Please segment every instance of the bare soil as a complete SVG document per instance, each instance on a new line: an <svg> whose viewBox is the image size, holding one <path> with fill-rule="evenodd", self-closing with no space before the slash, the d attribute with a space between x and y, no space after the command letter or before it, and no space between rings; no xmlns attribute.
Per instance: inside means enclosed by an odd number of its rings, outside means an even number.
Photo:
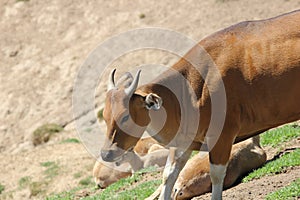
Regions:
<svg viewBox="0 0 300 200"><path fill-rule="evenodd" d="M0 184L6 188L0 195L0 199L41 199L52 193L56 193L78 187L80 180L90 177L95 158L87 152L83 144L61 142L67 138L78 138L73 122L72 103L72 95L75 78L80 67L91 51L99 44L112 36L134 28L149 27L160 27L174 30L190 37L197 41L205 36L235 23L246 20L256 20L276 16L300 8L300 0L247 1L241 0L216 0L198 1L194 0L178 1L167 0L163 1L108 1L54 0L50 1L26 0L1 0L0 5L0 83L0 176ZM257 198L282 186L289 184L295 177L299 177L299 167L288 169L286 173L239 185L233 189L225 190L225 198L236 199ZM155 50L128 55L113 63L122 66L136 66L147 63L155 63L169 66L176 60L172 54L157 52ZM64 126L64 131L51 138L49 142L35 147L32 142L32 134L35 129L47 123L54 123ZM49 178L47 168L42 164L46 162L53 162L56 166L54 175ZM104 98L103 88L97 96L97 108L102 106ZM30 182L25 186L20 186L25 177L30 177ZM251 188L251 192L245 188Z"/></svg>

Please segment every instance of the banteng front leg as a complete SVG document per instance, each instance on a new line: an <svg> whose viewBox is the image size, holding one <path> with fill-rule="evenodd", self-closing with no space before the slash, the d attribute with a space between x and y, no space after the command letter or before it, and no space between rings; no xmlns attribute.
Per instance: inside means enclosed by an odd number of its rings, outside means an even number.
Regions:
<svg viewBox="0 0 300 200"><path fill-rule="evenodd" d="M161 189L161 191L159 199L162 200L167 200L172 199L173 187L175 183L180 172L186 163L191 153L191 151L190 150L186 150L184 151L180 149L174 148L170 148L170 152L163 174L163 181Z"/></svg>
<svg viewBox="0 0 300 200"><path fill-rule="evenodd" d="M159 200L168 200L173 199L173 187L182 168L183 168L187 161L191 153L190 149L185 151L172 147L171 146L169 155L166 164L163 174L163 179L162 183L159 187L150 197L146 198L146 200L150 200L157 199L159 195Z"/></svg>
<svg viewBox="0 0 300 200"><path fill-rule="evenodd" d="M214 200L221 200L222 198L223 185L224 179L226 174L227 164L223 165L222 164L218 165L211 163L210 164L210 174L212 185L212 195L211 199Z"/></svg>
<svg viewBox="0 0 300 200"><path fill-rule="evenodd" d="M211 199L214 200L222 200L223 183L226 173L227 166L231 151L231 150L233 143L234 138L227 136L225 138L224 134L222 134L215 145L213 147L210 151L209 153L210 163L210 176L212 184L212 194Z"/></svg>

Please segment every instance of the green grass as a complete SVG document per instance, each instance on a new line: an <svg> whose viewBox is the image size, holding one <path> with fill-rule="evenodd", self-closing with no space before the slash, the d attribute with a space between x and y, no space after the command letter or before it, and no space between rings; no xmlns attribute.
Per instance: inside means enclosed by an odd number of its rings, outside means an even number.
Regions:
<svg viewBox="0 0 300 200"><path fill-rule="evenodd" d="M138 174L134 174L133 176L122 179L121 179L117 182L109 186L99 195L95 196L95 198L93 197L90 199L98 199L102 200L109 199L116 195L116 193L120 191L121 187L122 188L130 187L134 182L140 181L142 176ZM87 199L89 199L88 197Z"/></svg>
<svg viewBox="0 0 300 200"><path fill-rule="evenodd" d="M46 167L50 167L56 164L54 163L56 162L50 161L46 161L48 162L44 162L40 163L41 166Z"/></svg>
<svg viewBox="0 0 300 200"><path fill-rule="evenodd" d="M151 167L144 168L140 170L135 173L137 175L142 175L146 173L157 173L158 172L157 167L153 166L149 166Z"/></svg>
<svg viewBox="0 0 300 200"><path fill-rule="evenodd" d="M142 178L142 173L137 173L133 175L133 176L122 179L121 179L117 182L107 187L104 191L97 195L84 198L85 199L98 199L102 200L109 199L116 194L123 188L130 187L133 183L141 180ZM82 179L81 187L78 187L72 190L63 192L58 194L51 194L53 195L47 197L46 199L49 200L71 200L75 198L75 193L79 190L83 188L89 188L90 186L91 185L86 185L87 182L91 181L91 177L87 177L90 179L88 180Z"/></svg>
<svg viewBox="0 0 300 200"><path fill-rule="evenodd" d="M80 185L85 186L92 186L94 184L92 180L92 177L90 176L88 177L87 177L83 179L82 178L79 182Z"/></svg>
<svg viewBox="0 0 300 200"><path fill-rule="evenodd" d="M161 183L161 180L153 180L139 184L135 187L131 189L128 189L124 190L124 188L129 187L130 187L133 182L137 182L141 179L138 177L130 177L128 178L122 179L114 184L113 184L107 188L101 193L98 195L87 197L83 199L86 200L104 200L108 199L113 200L125 200L140 199L144 199L152 194Z"/></svg>
<svg viewBox="0 0 300 200"><path fill-rule="evenodd" d="M46 168L46 171L45 169L44 173L46 176L46 178L51 180L53 178L58 175L60 167L59 169L59 167L57 163L50 161L46 162L39 163L42 164L40 165Z"/></svg>
<svg viewBox="0 0 300 200"><path fill-rule="evenodd" d="M127 200L136 199L144 199L149 196L154 192L161 182L161 180L154 180L146 182L140 184L134 188L130 189L127 188L132 186L132 184L141 180L142 180L144 174L147 173L156 174L154 173L159 173L156 167L150 167L141 170L135 173L130 177L125 178L121 179L117 182L107 187L103 192L98 195L90 197L85 198L85 200L94 200L98 199L102 200L109 199L118 199Z"/></svg>
<svg viewBox="0 0 300 200"><path fill-rule="evenodd" d="M0 194L5 190L5 186L1 184L0 185Z"/></svg>
<svg viewBox="0 0 300 200"><path fill-rule="evenodd" d="M97 114L97 116L98 120L102 120L103 118L103 111L104 109L103 108L99 110Z"/></svg>
<svg viewBox="0 0 300 200"><path fill-rule="evenodd" d="M31 177L27 176L20 178L18 182L18 184L20 188L24 188L28 186L29 186L29 185L31 181Z"/></svg>
<svg viewBox="0 0 300 200"><path fill-rule="evenodd" d="M265 176L282 172L286 167L292 166L296 166L300 165L300 149L296 149L295 151L288 153L285 154L279 158L264 165L263 167L256 170L252 172L241 181L246 182L247 182L251 180L259 178Z"/></svg>
<svg viewBox="0 0 300 200"><path fill-rule="evenodd" d="M48 142L52 136L53 135L56 133L61 132L63 129L63 127L57 124L44 124L36 129L33 133L32 141L35 146L40 145L40 144Z"/></svg>
<svg viewBox="0 0 300 200"><path fill-rule="evenodd" d="M78 172L74 174L73 173L73 177L76 179L80 178L82 176L82 172Z"/></svg>
<svg viewBox="0 0 300 200"><path fill-rule="evenodd" d="M130 200L133 199L144 199L150 196L156 189L161 184L161 180L150 180L152 181L145 182L140 184L136 187L130 190L128 190L121 192L116 195L114 199Z"/></svg>
<svg viewBox="0 0 300 200"><path fill-rule="evenodd" d="M75 188L69 191L65 191L61 193L57 194L53 194L47 197L46 196L46 200L71 200L75 199L75 193L81 189L83 188L79 187L77 188Z"/></svg>
<svg viewBox="0 0 300 200"><path fill-rule="evenodd" d="M296 138L300 136L300 130L299 126L289 124L278 128L267 131L265 133L261 134L260 141L261 145L264 146L269 146L276 147L281 144L290 140Z"/></svg>
<svg viewBox="0 0 300 200"><path fill-rule="evenodd" d="M296 198L297 196L299 199L300 195L300 178L297 179L297 180L293 182L288 186L287 186L269 194L266 196L266 200L275 200L273 199L280 200L287 200L291 199L291 200Z"/></svg>
<svg viewBox="0 0 300 200"><path fill-rule="evenodd" d="M45 182L32 182L29 184L30 194L32 196L37 196L37 195L45 193L45 189L43 189L47 187L47 183Z"/></svg>
<svg viewBox="0 0 300 200"><path fill-rule="evenodd" d="M70 138L66 139L60 142L63 144L68 143L80 143L80 141L78 139L74 138Z"/></svg>

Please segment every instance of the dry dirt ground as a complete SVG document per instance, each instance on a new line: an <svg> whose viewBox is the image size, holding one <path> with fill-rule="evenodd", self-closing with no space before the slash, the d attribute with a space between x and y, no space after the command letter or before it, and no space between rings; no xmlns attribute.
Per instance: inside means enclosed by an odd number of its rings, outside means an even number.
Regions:
<svg viewBox="0 0 300 200"><path fill-rule="evenodd" d="M253 1L235 0L216 0L198 1L194 0L178 1L107 1L55 0L49 1L27 0L0 0L0 7L0 82L0 168L0 182L5 188L0 198L17 199L42 198L49 193L63 191L78 186L79 180L90 176L94 159L86 150L83 145L75 143L60 143L63 139L78 137L73 123L72 102L72 92L76 75L81 65L90 53L99 44L112 36L131 29L146 27L160 27L175 30L197 41L209 34L240 21L261 19L274 16L300 8L300 1L294 0ZM124 67L131 66L136 66L147 63L154 63L169 66L174 62L174 56L166 53L151 51L127 55L115 63ZM32 132L38 127L47 123L55 123L63 126L64 130L46 144L35 147L32 143ZM54 177L47 177L47 167L42 165L47 162L55 163L56 172ZM33 186L20 187L20 183L29 176ZM103 89L98 92L97 107L101 107L103 100ZM246 197L237 188L233 198L238 200ZM290 169L291 177L299 173L299 168ZM41 185L36 196L33 190L35 185Z"/></svg>

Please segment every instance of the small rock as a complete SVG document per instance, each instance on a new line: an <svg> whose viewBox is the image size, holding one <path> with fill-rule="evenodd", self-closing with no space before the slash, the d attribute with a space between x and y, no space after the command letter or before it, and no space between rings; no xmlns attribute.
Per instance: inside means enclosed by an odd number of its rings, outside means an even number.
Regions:
<svg viewBox="0 0 300 200"><path fill-rule="evenodd" d="M142 19L146 17L145 14L141 13L139 16L140 19Z"/></svg>
<svg viewBox="0 0 300 200"><path fill-rule="evenodd" d="M9 53L9 57L13 57L17 56L18 52L18 50L14 50L16 51L12 51Z"/></svg>

